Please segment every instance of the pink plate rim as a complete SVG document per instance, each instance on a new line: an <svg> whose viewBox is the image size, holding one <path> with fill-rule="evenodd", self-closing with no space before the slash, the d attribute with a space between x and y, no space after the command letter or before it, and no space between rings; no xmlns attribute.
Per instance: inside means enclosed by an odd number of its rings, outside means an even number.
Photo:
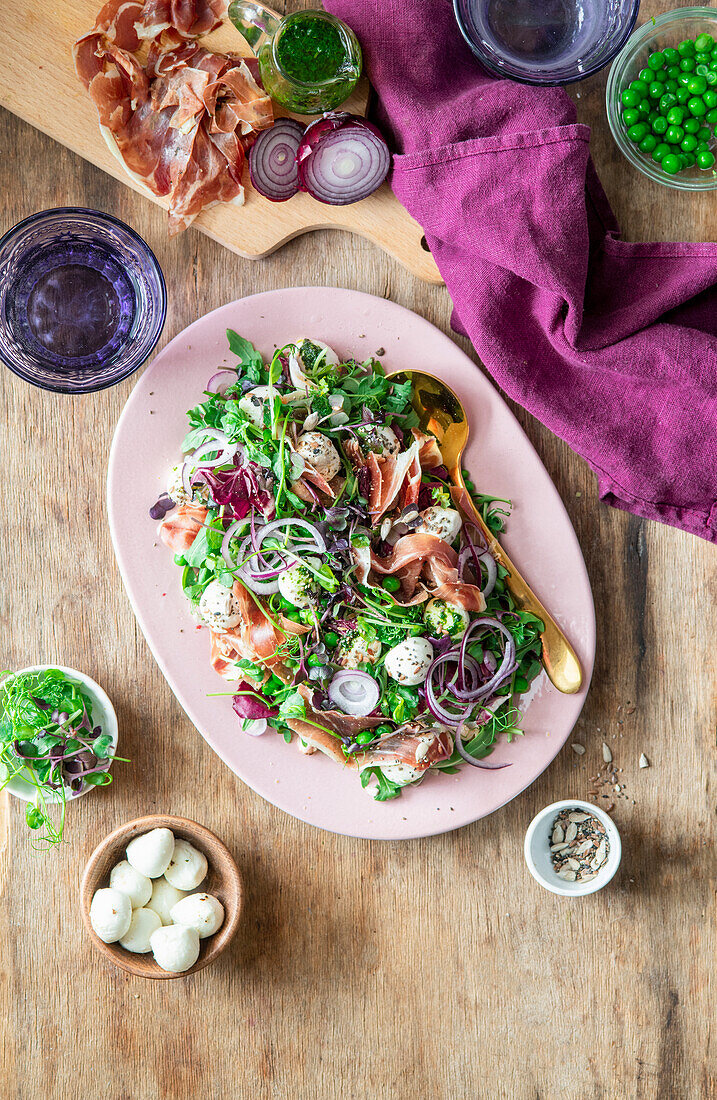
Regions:
<svg viewBox="0 0 717 1100"><path fill-rule="evenodd" d="M592 673L595 651L595 613L586 567L571 522L556 489L535 450L500 394L472 360L446 335L423 318L396 303L361 292L331 287L296 287L259 293L217 308L183 330L156 356L131 393L115 429L108 469L108 518L118 564L136 618L162 671L189 719L232 771L269 802L304 822L336 833L368 839L412 839L444 833L477 820L513 800L546 769L566 741L582 709ZM465 461L479 487L513 499L513 510L504 539L506 548L571 639L586 673L580 693L561 696L542 673L527 695L522 736L496 747L492 760L510 760L513 766L494 772L465 767L454 776L430 774L425 782L389 803L375 803L360 786L357 776L319 754L306 757L271 733L255 739L241 733L229 697L212 697L228 687L209 667L207 630L197 630L181 593L177 567L158 537L147 510L165 488L168 470L179 457L179 445L186 430L186 409L199 402L210 374L231 362L224 333L228 326L237 330L266 354L277 345L305 334L323 340L344 356L381 354L386 371L416 368L444 377L464 404L472 427Z"/></svg>

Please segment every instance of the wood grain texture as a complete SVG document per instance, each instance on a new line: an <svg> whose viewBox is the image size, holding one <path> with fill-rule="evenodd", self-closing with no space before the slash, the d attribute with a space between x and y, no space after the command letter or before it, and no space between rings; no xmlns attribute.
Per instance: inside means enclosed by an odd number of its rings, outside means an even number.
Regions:
<svg viewBox="0 0 717 1100"><path fill-rule="evenodd" d="M0 104L137 192L166 208L166 201L150 194L141 182L132 180L107 146L99 131L96 110L76 77L71 50L75 40L92 29L99 4L94 0L68 0L40 7L32 0L20 0L3 7L4 64L0 78ZM442 281L432 256L422 245L423 230L394 197L386 183L363 202L346 206L327 206L302 193L279 205L255 192L245 171L245 205L220 204L204 211L194 224L212 238L245 257L263 257L293 237L318 228L344 228L378 244L418 276L437 285ZM244 54L251 53L239 32L228 23L202 41L214 49ZM366 91L360 84L346 107L363 114Z"/></svg>
<svg viewBox="0 0 717 1100"><path fill-rule="evenodd" d="M598 609L598 651L593 686L574 738L588 748L580 759L567 746L547 772L506 809L459 832L416 842L364 842L321 833L268 806L225 768L191 726L168 689L135 623L113 559L104 507L105 471L112 431L132 383L95 395L66 399L37 391L2 371L2 466L5 489L0 606L6 667L53 659L84 669L106 687L118 711L122 752L133 762L115 767L116 782L72 807L64 848L46 859L31 854L21 803L0 801L10 827L0 834L0 1019L3 1099L220 1100L705 1100L715 1097L714 1002L708 990L714 967L713 753L716 712L717 558L707 542L599 505L594 477L582 461L525 413L516 410L566 502L586 557ZM0 118L0 228L46 206L75 202L111 211L134 226L157 252L172 291L164 341L210 308L247 293L300 283L347 286L392 298L449 331L448 293L412 277L369 243L349 234L321 232L298 239L260 263L243 260L194 231L168 242L162 211L8 114ZM88 945L78 910L79 875L91 850L111 828L150 811L181 814L207 824L236 855L246 886L243 923L232 944L211 968L191 978L160 984L133 979L100 958ZM577 903L549 895L532 880L522 862L522 838L533 813L553 799L585 796L601 760L601 740L611 744L627 795L613 811L625 844L622 868L609 888ZM628 238L714 239L714 200L662 190L633 171L612 147L603 112L604 74L578 87L580 118L594 124L593 154ZM644 0L641 19L667 9L666 1ZM643 751L652 767L637 769Z"/></svg>

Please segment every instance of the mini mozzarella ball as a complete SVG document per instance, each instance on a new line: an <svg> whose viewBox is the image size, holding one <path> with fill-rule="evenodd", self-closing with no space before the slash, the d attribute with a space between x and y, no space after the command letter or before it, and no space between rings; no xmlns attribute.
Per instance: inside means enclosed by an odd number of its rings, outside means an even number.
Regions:
<svg viewBox="0 0 717 1100"><path fill-rule="evenodd" d="M187 895L186 891L180 890L173 886L162 876L153 882L151 896L145 907L153 910L159 917L162 925L168 925L172 923L171 911L174 906Z"/></svg>
<svg viewBox="0 0 717 1100"><path fill-rule="evenodd" d="M175 973L181 973L191 968L198 959L200 945L199 936L196 929L177 924L162 926L153 932L150 938L150 946L155 960L162 969Z"/></svg>
<svg viewBox="0 0 717 1100"><path fill-rule="evenodd" d="M270 393L270 386L263 385L254 388L248 391L238 402L238 406L256 427L264 428L264 409L265 403Z"/></svg>
<svg viewBox="0 0 717 1100"><path fill-rule="evenodd" d="M374 664L380 656L382 649L381 642L377 639L367 640L357 632L344 638L335 651L334 659L343 669L358 669L361 664Z"/></svg>
<svg viewBox="0 0 717 1100"><path fill-rule="evenodd" d="M110 873L110 886L126 894L130 899L132 909L138 909L146 905L152 894L152 880L135 869L128 861L124 860L115 866Z"/></svg>
<svg viewBox="0 0 717 1100"><path fill-rule="evenodd" d="M172 858L175 843L173 833L168 828L157 828L132 840L126 850L126 858L133 868L149 878L157 878L164 874Z"/></svg>
<svg viewBox="0 0 717 1100"><path fill-rule="evenodd" d="M171 860L165 872L165 877L170 884L180 890L189 891L196 889L206 876L208 868L207 860L203 853L199 851L184 839L176 839Z"/></svg>
<svg viewBox="0 0 717 1100"><path fill-rule="evenodd" d="M401 445L393 429L388 426L380 424L359 426L356 430L357 434L364 444L365 449L385 455L396 455L400 450Z"/></svg>
<svg viewBox="0 0 717 1100"><path fill-rule="evenodd" d="M291 604L298 608L309 608L318 596L318 587L314 575L308 567L297 560L296 564L278 575L277 581L280 595ZM314 569L319 569L321 565L321 559L310 555L306 560Z"/></svg>
<svg viewBox="0 0 717 1100"><path fill-rule="evenodd" d="M392 763L382 764L380 769L386 779L398 785L403 786L414 782L425 775L425 769L421 770L403 762L394 762Z"/></svg>
<svg viewBox="0 0 717 1100"><path fill-rule="evenodd" d="M199 602L198 613L203 623L216 633L222 633L237 626L241 621L241 606L232 589L227 587L217 580L213 580L207 585L202 594Z"/></svg>
<svg viewBox="0 0 717 1100"><path fill-rule="evenodd" d="M106 943L112 943L121 939L128 931L132 917L132 908L129 896L118 889L111 887L97 890L93 896L90 908L90 922L93 929L102 941Z"/></svg>
<svg viewBox="0 0 717 1100"><path fill-rule="evenodd" d="M340 470L341 464L339 453L329 438L318 431L311 431L300 434L296 446L296 452L321 475L330 482Z"/></svg>
<svg viewBox="0 0 717 1100"><path fill-rule="evenodd" d="M151 950L150 941L152 934L163 925L160 918L156 912L148 908L138 908L133 911L130 925L128 930L119 942L124 949L133 953L146 953Z"/></svg>
<svg viewBox="0 0 717 1100"><path fill-rule="evenodd" d="M449 543L453 543L462 528L462 520L459 512L454 509L432 506L420 512L421 522L417 529L422 533L432 534Z"/></svg>
<svg viewBox="0 0 717 1100"><path fill-rule="evenodd" d="M464 635L470 621L469 613L463 608L441 599L433 598L425 606L423 615L424 621L432 634L438 636L447 635L453 638L459 638Z"/></svg>
<svg viewBox="0 0 717 1100"><path fill-rule="evenodd" d="M434 659L434 652L431 644L426 638L416 637L407 639L391 649L386 655L384 662L384 666L389 676L404 686L412 686L424 682L429 668Z"/></svg>
<svg viewBox="0 0 717 1100"><path fill-rule="evenodd" d="M207 938L218 931L224 920L224 909L220 901L214 896L204 893L196 893L187 896L172 908L171 915L174 923L193 928L197 931L200 939Z"/></svg>

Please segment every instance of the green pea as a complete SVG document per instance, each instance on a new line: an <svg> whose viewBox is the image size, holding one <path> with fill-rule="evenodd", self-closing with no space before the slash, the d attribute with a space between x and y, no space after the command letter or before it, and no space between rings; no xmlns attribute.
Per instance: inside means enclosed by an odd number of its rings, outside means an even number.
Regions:
<svg viewBox="0 0 717 1100"><path fill-rule="evenodd" d="M698 63L696 67L695 72L697 76L706 77L708 70L709 72L708 64L711 59L710 57L706 62L702 62Z"/></svg>
<svg viewBox="0 0 717 1100"><path fill-rule="evenodd" d="M681 158L685 167L690 167L694 165L695 161L695 155L691 153L687 153L685 154L681 154Z"/></svg>
<svg viewBox="0 0 717 1100"><path fill-rule="evenodd" d="M621 102L626 107L637 107L642 97L635 91L629 88L621 93Z"/></svg>
<svg viewBox="0 0 717 1100"><path fill-rule="evenodd" d="M707 89L702 96L703 101L708 109L712 109L717 107L717 92L711 89Z"/></svg>
<svg viewBox="0 0 717 1100"><path fill-rule="evenodd" d="M700 52L710 52L715 46L715 42L711 35L702 32L695 40L695 49Z"/></svg>
<svg viewBox="0 0 717 1100"><path fill-rule="evenodd" d="M687 133L691 133L696 134L700 128L700 124L698 120L692 117L690 117L684 120L683 127Z"/></svg>
<svg viewBox="0 0 717 1100"><path fill-rule="evenodd" d="M664 91L663 86L660 82L655 81L649 85L648 92L649 97L653 99L659 100L663 94Z"/></svg>
<svg viewBox="0 0 717 1100"><path fill-rule="evenodd" d="M375 733L370 730L365 730L356 735L356 742L360 744L367 744L375 739Z"/></svg>
<svg viewBox="0 0 717 1100"><path fill-rule="evenodd" d="M677 90L678 84L677 79L668 79L664 86L666 92L673 93Z"/></svg>
<svg viewBox="0 0 717 1100"><path fill-rule="evenodd" d="M717 124L717 108L711 108L704 117L704 121L710 125L714 125Z"/></svg>
<svg viewBox="0 0 717 1100"><path fill-rule="evenodd" d="M705 74L705 78L709 87L710 88L714 88L717 84L717 73L711 69Z"/></svg>
<svg viewBox="0 0 717 1100"><path fill-rule="evenodd" d="M695 96L688 100L687 107L692 115L698 117L702 116L706 113L707 108L702 98Z"/></svg>
<svg viewBox="0 0 717 1100"><path fill-rule="evenodd" d="M715 163L715 157L713 153L708 150L698 152L696 160L699 168L704 171L711 169Z"/></svg>
<svg viewBox="0 0 717 1100"><path fill-rule="evenodd" d="M655 81L659 82L664 84L668 78L667 73L665 69L661 69L653 73L653 77Z"/></svg>
<svg viewBox="0 0 717 1100"><path fill-rule="evenodd" d="M383 579L382 586L387 592L395 592L399 590L401 586L400 580L396 577L392 576L388 576Z"/></svg>
<svg viewBox="0 0 717 1100"><path fill-rule="evenodd" d="M648 58L648 66L651 70L656 71L662 68L665 63L665 55L660 51L654 51Z"/></svg>
<svg viewBox="0 0 717 1100"><path fill-rule="evenodd" d="M639 97L643 98L647 93L650 81L646 82L638 78L630 83L629 89L638 93Z"/></svg>
<svg viewBox="0 0 717 1100"><path fill-rule="evenodd" d="M295 608L286 612L285 613L285 617L294 622L302 622L301 614L299 610Z"/></svg>
<svg viewBox="0 0 717 1100"><path fill-rule="evenodd" d="M638 111L643 118L648 119L651 113L651 105L650 100L646 98L641 100L637 108Z"/></svg>
<svg viewBox="0 0 717 1100"><path fill-rule="evenodd" d="M279 603L282 610L287 612L295 609L295 605L293 604L283 596L279 596Z"/></svg>
<svg viewBox="0 0 717 1100"><path fill-rule="evenodd" d="M709 53L701 52L697 52L695 55L695 63L696 65L695 72L698 72L701 67L705 67L711 59L711 55Z"/></svg>
<svg viewBox="0 0 717 1100"><path fill-rule="evenodd" d="M639 143L639 149L646 153L650 153L658 146L658 139L654 134L648 133Z"/></svg>
<svg viewBox="0 0 717 1100"><path fill-rule="evenodd" d="M374 732L375 736L380 737L386 736L393 732L393 727L387 724L381 724L376 728Z"/></svg>
<svg viewBox="0 0 717 1100"><path fill-rule="evenodd" d="M670 153L663 157L661 163L663 170L669 174L676 174L682 167L680 159L675 153Z"/></svg>
<svg viewBox="0 0 717 1100"><path fill-rule="evenodd" d="M680 126L670 126L665 134L665 141L670 144L679 144L682 140L684 136L684 129Z"/></svg>
<svg viewBox="0 0 717 1100"><path fill-rule="evenodd" d="M179 554L174 554L174 563L179 566L183 566L186 564L184 556Z"/></svg>
<svg viewBox="0 0 717 1100"><path fill-rule="evenodd" d="M308 657L307 662L308 667L318 667L322 666L325 662L323 658L316 654L311 653Z"/></svg>
<svg viewBox="0 0 717 1100"><path fill-rule="evenodd" d="M666 116L670 125L680 125L683 121L685 114L685 112L683 108L679 106L674 106L669 109Z"/></svg>
<svg viewBox="0 0 717 1100"><path fill-rule="evenodd" d="M707 141L711 139L713 135L708 127L701 127L698 131L696 135L698 142Z"/></svg>
<svg viewBox="0 0 717 1100"><path fill-rule="evenodd" d="M638 79L649 85L652 81L654 79L652 70L645 68L638 73Z"/></svg>
<svg viewBox="0 0 717 1100"><path fill-rule="evenodd" d="M679 103L684 104L689 100L690 96L689 92L686 87L679 87L675 93L674 93L678 102Z"/></svg>
<svg viewBox="0 0 717 1100"><path fill-rule="evenodd" d="M646 135L648 131L647 127L645 123L640 122L628 128L627 133L630 140L636 143L640 142ZM386 578L390 580L395 578Z"/></svg>
<svg viewBox="0 0 717 1100"><path fill-rule="evenodd" d="M680 68L683 73L693 72L695 68L695 62L694 57L684 57L680 63Z"/></svg>
<svg viewBox="0 0 717 1100"><path fill-rule="evenodd" d="M664 116L659 116L652 124L652 129L655 134L662 135L665 133L668 128L669 124L667 120ZM623 112L623 120L625 115L628 112ZM634 122L630 124L634 126Z"/></svg>
<svg viewBox="0 0 717 1100"><path fill-rule="evenodd" d="M676 105L677 101L675 95L670 93L666 93L659 99L659 108L663 113L667 113L672 108Z"/></svg>
<svg viewBox="0 0 717 1100"><path fill-rule="evenodd" d="M691 153L696 149L698 142L694 134L687 133L680 144L681 150L686 153Z"/></svg>
<svg viewBox="0 0 717 1100"><path fill-rule="evenodd" d="M323 641L328 648L333 649L338 645L339 639L338 634L332 631L328 631L323 637Z"/></svg>
<svg viewBox="0 0 717 1100"><path fill-rule="evenodd" d="M707 83L703 76L694 75L689 81L687 85L688 90L695 96L701 96L706 91Z"/></svg>
<svg viewBox="0 0 717 1100"><path fill-rule="evenodd" d="M694 151L696 155L700 152L708 150L709 146L706 141L700 141L697 145Z"/></svg>
<svg viewBox="0 0 717 1100"><path fill-rule="evenodd" d="M666 70L669 80L677 80L681 74L682 71L679 67L678 63L672 65Z"/></svg>
<svg viewBox="0 0 717 1100"><path fill-rule="evenodd" d="M690 39L686 39L679 43L677 49L680 56L682 58L694 55L695 51L695 47L694 42Z"/></svg>
<svg viewBox="0 0 717 1100"><path fill-rule="evenodd" d="M660 163L664 157L670 153L670 146L665 143L659 143L652 153L652 159Z"/></svg>
<svg viewBox="0 0 717 1100"><path fill-rule="evenodd" d="M686 87L689 82L691 78L691 73L683 73L682 71L678 79L678 85Z"/></svg>
<svg viewBox="0 0 717 1100"><path fill-rule="evenodd" d="M676 48L668 47L662 51L666 64L671 65L678 64L680 56Z"/></svg>

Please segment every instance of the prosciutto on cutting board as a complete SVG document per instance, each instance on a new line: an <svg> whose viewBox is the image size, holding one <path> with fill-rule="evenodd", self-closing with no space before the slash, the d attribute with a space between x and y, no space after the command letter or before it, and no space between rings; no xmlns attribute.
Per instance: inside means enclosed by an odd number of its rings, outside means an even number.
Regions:
<svg viewBox="0 0 717 1100"><path fill-rule="evenodd" d="M184 230L202 210L219 202L243 203L242 173L245 154L259 132L273 124L272 104L258 82L256 68L239 57L215 53L199 45L194 39L218 26L223 5L219 0L147 0L146 4L110 0L99 12L94 29L74 43L75 70L97 108L101 131L110 148L136 182L169 201L169 234Z"/></svg>

